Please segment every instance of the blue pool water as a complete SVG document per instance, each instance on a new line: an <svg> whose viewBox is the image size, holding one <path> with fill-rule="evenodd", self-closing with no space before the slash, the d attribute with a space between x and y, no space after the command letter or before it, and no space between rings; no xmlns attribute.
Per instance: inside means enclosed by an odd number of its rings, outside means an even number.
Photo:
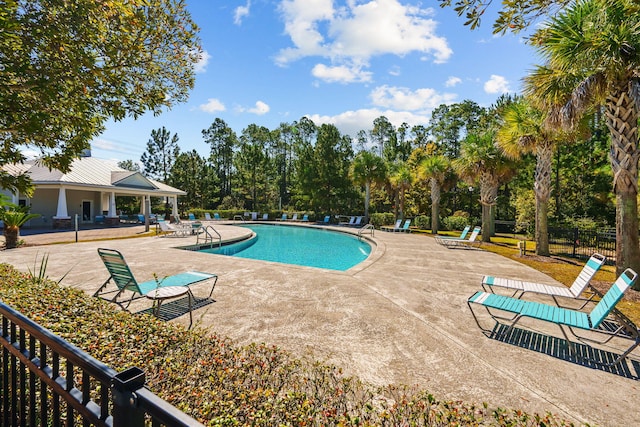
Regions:
<svg viewBox="0 0 640 427"><path fill-rule="evenodd" d="M371 252L371 245L353 236L320 228L279 225L253 224L244 226L256 232L257 237L250 240L241 242L220 248L206 249L201 251L211 253L290 264L344 271L365 260Z"/></svg>

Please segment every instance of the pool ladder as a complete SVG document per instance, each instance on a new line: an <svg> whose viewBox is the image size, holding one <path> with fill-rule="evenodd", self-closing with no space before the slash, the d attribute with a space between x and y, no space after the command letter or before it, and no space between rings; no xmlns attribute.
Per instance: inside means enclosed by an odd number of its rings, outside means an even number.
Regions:
<svg viewBox="0 0 640 427"><path fill-rule="evenodd" d="M214 244L214 237L212 231L217 237L218 243L218 247L221 247L221 241L222 239L220 234L212 225L207 225L204 229L203 233L198 233L197 238L196 245L199 246L200 234L204 234L204 240L203 245L206 245L209 241L210 245L210 248L212 248Z"/></svg>
<svg viewBox="0 0 640 427"><path fill-rule="evenodd" d="M358 238L360 239L364 233L368 230L370 230L370 233L372 237L374 236L375 226L372 224L368 223L358 230Z"/></svg>

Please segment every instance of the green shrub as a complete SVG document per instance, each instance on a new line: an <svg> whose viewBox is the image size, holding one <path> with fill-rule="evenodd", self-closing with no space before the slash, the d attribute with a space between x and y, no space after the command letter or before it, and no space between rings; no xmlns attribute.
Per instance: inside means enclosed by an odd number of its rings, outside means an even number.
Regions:
<svg viewBox="0 0 640 427"><path fill-rule="evenodd" d="M370 215L370 223L374 225L374 226L378 228L382 226L388 225L392 225L394 222L394 215L391 213L374 213Z"/></svg>
<svg viewBox="0 0 640 427"><path fill-rule="evenodd" d="M442 219L442 226L447 230L452 231L457 230L461 230L465 228L465 226L469 224L469 219L465 217L461 216L450 216Z"/></svg>
<svg viewBox="0 0 640 427"><path fill-rule="evenodd" d="M414 225L419 229L430 229L431 227L431 220L429 216L423 215L419 215L414 218Z"/></svg>
<svg viewBox="0 0 640 427"><path fill-rule="evenodd" d="M134 365L145 369L148 387L161 397L206 425L263 426L286 425L432 426L457 425L534 426L566 426L570 424L549 414L543 416L526 414L520 411L493 408L486 404L478 406L457 401L442 401L425 391L406 386L372 387L353 377L344 376L339 367L326 365L309 359L300 359L281 349L264 344L236 345L228 339L198 328L187 331L182 325L163 322L151 316L125 312L100 299L86 296L82 291L62 286L48 280L36 280L6 264L0 264L0 292L3 302L119 372Z"/></svg>

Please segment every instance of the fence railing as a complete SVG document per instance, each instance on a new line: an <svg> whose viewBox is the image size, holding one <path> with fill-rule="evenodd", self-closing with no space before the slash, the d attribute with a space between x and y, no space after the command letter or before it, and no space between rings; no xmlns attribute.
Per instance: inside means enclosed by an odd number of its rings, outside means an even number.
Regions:
<svg viewBox="0 0 640 427"><path fill-rule="evenodd" d="M203 426L199 422L180 411L144 387L145 373L138 368L131 368L119 373L39 325L0 301L2 355L0 363L0 426L61 426L88 425L120 427L125 426L137 427L146 425L159 426Z"/></svg>
<svg viewBox="0 0 640 427"><path fill-rule="evenodd" d="M576 228L549 228L549 249L551 254L569 256L575 258L589 258L595 251L606 256L608 262L615 262L616 248L616 234L614 229L587 230Z"/></svg>

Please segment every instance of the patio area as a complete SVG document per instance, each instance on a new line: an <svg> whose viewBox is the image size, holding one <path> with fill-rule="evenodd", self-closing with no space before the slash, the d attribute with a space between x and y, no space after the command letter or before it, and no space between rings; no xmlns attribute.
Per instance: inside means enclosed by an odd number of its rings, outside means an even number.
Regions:
<svg viewBox="0 0 640 427"><path fill-rule="evenodd" d="M188 270L211 272L219 276L213 295L215 302L194 311L194 323L228 337L240 344L255 342L277 345L295 354L308 355L341 367L346 373L375 384L400 383L419 386L439 397L522 409L528 412L551 412L578 423L588 423L606 426L635 425L638 420L640 357L637 351L618 368L606 369L566 360L554 347L559 331L553 328L529 329L532 333L522 335L518 342L504 342L486 337L477 327L466 304L467 298L480 288L481 277L485 274L554 283L549 277L519 263L482 250L445 249L426 235L376 232L374 249L368 260L344 273L187 251L174 248L195 243L196 237L177 238L149 237L103 241L85 240L117 236L136 236L145 231L143 226L79 231L79 242L42 246L54 242L75 242L75 232L55 233L36 233L22 236L29 246L0 252L0 260L27 272L45 253L49 256L47 273L54 281L67 274L61 284L85 290L89 296L106 280L108 274L97 253L97 247L121 250L137 279L147 280ZM230 224L215 223L215 227L225 239L232 239L247 231ZM208 293L209 286L194 286L195 296ZM186 314L172 320L187 325L190 317ZM144 310L149 304L143 303L132 310ZM539 328L542 323L525 323Z"/></svg>

